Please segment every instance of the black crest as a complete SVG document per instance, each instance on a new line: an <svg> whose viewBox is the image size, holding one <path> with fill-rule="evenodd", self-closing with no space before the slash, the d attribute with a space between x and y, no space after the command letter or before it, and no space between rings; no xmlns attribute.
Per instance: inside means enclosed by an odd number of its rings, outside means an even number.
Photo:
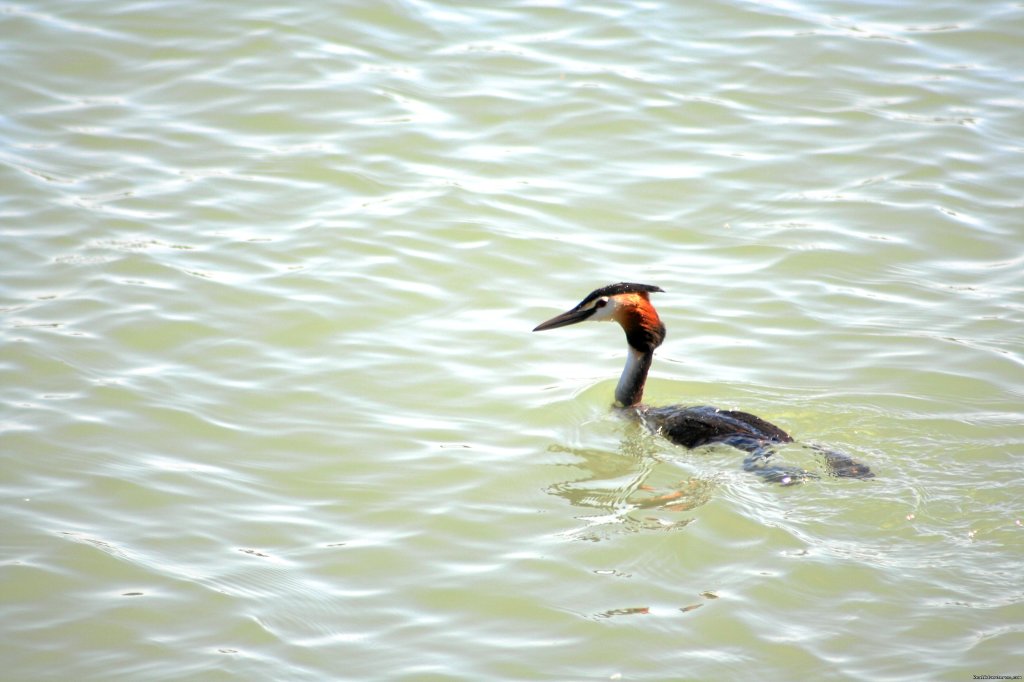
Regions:
<svg viewBox="0 0 1024 682"><path fill-rule="evenodd" d="M646 292L649 293L660 292L664 293L664 290L657 286L637 283L621 282L620 283L612 284L596 289L583 299L580 305L602 297L623 294Z"/></svg>

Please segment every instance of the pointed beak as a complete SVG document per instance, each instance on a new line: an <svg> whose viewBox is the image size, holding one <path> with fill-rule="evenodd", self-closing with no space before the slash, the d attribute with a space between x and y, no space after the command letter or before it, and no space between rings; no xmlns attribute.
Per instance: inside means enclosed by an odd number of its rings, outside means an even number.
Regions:
<svg viewBox="0 0 1024 682"><path fill-rule="evenodd" d="M573 308L554 317L538 325L532 331L542 331L570 325L584 321L594 314L595 308L582 310L577 308Z"/></svg>

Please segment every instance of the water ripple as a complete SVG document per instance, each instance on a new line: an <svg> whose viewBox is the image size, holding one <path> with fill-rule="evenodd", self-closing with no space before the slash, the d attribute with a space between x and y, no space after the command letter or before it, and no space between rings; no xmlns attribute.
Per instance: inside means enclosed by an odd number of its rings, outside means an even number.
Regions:
<svg viewBox="0 0 1024 682"><path fill-rule="evenodd" d="M939 2L924 15L897 6L807 3L463 6L438 3L196 7L155 2L8 5L0 14L8 73L0 119L4 276L0 284L6 556L5 649L11 677L146 678L219 676L294 679L665 679L683 668L697 678L723 677L754 660L769 680L812 676L825 667L852 678L1011 671L1019 608L1021 397L1019 190L1019 7L999 0L978 8ZM756 411L808 442L842 449L880 473L869 483L828 478L782 490L751 479L728 447L682 451L608 412L623 352L618 330L593 324L535 336L532 327L601 284L624 279L663 286L655 301L669 330L646 390L650 403L705 403ZM814 452L796 444L777 453L789 463L818 471Z"/></svg>

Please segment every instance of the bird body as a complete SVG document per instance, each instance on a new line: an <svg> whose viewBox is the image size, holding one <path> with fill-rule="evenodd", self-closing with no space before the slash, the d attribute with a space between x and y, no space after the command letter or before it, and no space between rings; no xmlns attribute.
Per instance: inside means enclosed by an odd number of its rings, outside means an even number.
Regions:
<svg viewBox="0 0 1024 682"><path fill-rule="evenodd" d="M689 448L718 443L730 445L748 453L743 467L770 480L786 483L813 476L806 471L782 466L769 466L766 461L773 453L771 446L794 441L789 434L774 424L749 413L706 406L682 406L650 407L642 404L643 393L655 350L664 341L666 330L648 295L664 290L654 285L623 282L596 289L574 307L538 325L533 331L543 331L587 321L616 321L624 329L627 342L627 359L615 391L616 404L636 415L645 425L674 443ZM873 476L869 468L840 453L816 446L809 446L823 454L831 472L838 476L868 478Z"/></svg>

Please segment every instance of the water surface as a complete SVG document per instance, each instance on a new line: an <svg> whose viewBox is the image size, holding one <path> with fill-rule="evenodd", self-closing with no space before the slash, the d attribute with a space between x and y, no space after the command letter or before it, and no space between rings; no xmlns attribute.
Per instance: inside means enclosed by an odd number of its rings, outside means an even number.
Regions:
<svg viewBox="0 0 1024 682"><path fill-rule="evenodd" d="M636 4L395 2L218 5L39 1L4 5L0 133L0 311L4 532L2 622L6 679L522 680L831 679L929 680L1024 674L1022 457L1024 453L1024 235L1021 228L1024 8L1019 3L649 2ZM599 286L624 279L664 287L654 299L669 330L648 384L648 402L706 404L756 412L807 442L829 444L870 464L878 477L776 487L740 471L740 454L725 447L681 451L608 410L624 351L618 329L598 324L531 335L530 329ZM824 473L813 451L794 444L778 452L786 462Z"/></svg>

